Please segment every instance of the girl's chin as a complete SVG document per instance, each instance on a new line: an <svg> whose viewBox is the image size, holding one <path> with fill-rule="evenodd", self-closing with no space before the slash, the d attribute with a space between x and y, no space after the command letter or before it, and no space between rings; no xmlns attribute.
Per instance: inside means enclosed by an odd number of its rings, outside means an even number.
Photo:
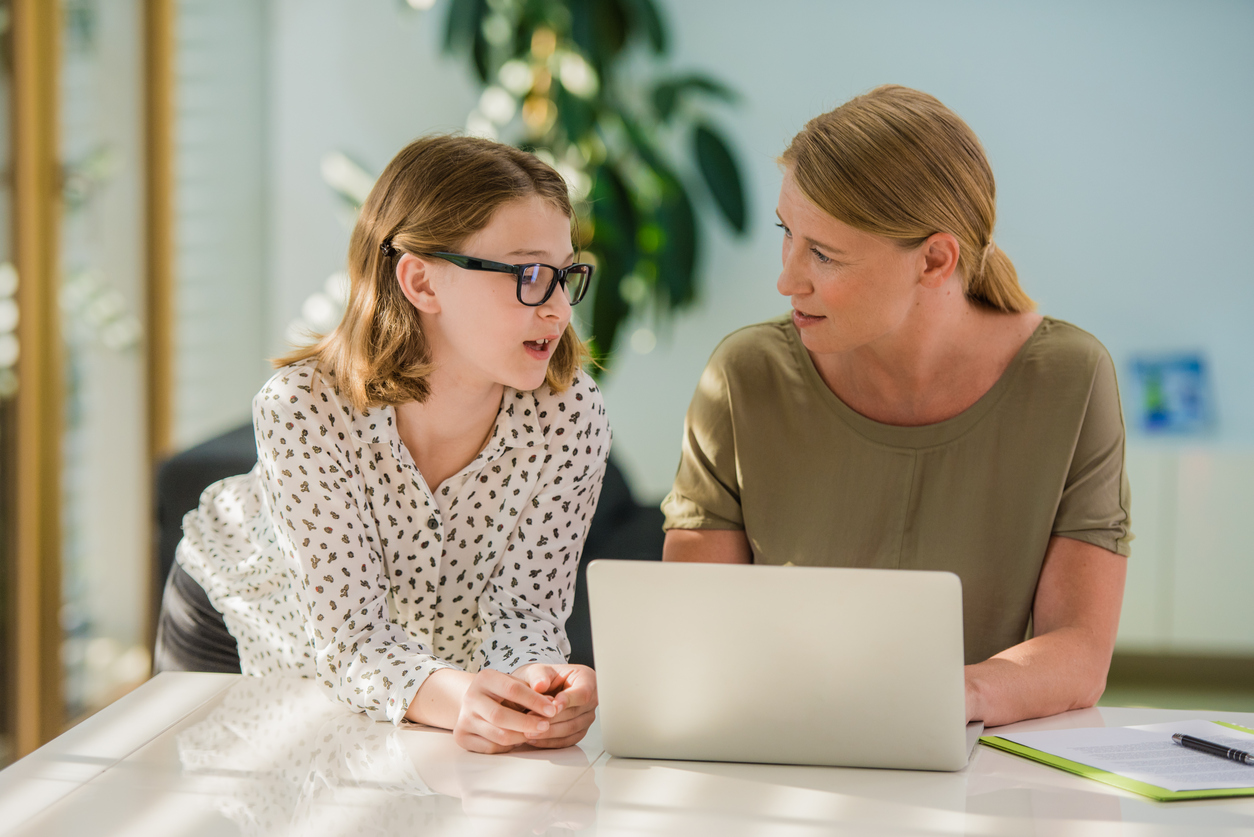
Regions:
<svg viewBox="0 0 1254 837"><path fill-rule="evenodd" d="M528 391L536 389L544 384L547 376L547 363L539 371L530 369L518 371L503 377L500 383L520 391Z"/></svg>

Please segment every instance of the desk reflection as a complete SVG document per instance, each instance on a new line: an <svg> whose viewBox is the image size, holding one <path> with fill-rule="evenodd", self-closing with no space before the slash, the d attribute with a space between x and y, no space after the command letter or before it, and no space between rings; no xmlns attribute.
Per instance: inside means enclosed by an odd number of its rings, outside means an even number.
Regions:
<svg viewBox="0 0 1254 837"><path fill-rule="evenodd" d="M216 808L246 835L403 833L483 835L559 834L583 829L594 823L599 792L588 756L579 747L555 751L528 750L492 756L469 753L457 746L448 732L418 727L395 728L329 702L310 681L292 678L247 678L231 689L205 719L177 735L178 756L185 774L215 778Z"/></svg>

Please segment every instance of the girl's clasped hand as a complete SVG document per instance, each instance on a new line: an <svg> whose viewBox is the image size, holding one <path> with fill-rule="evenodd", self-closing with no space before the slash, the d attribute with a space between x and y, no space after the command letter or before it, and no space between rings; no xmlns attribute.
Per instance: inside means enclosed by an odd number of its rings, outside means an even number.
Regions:
<svg viewBox="0 0 1254 837"><path fill-rule="evenodd" d="M510 675L491 670L482 670L474 675L461 702L461 709L453 729L456 742L467 750L491 753L505 752L525 744L540 748L560 748L573 745L583 737L594 718L597 704L595 672L586 666L535 663L517 669Z"/></svg>

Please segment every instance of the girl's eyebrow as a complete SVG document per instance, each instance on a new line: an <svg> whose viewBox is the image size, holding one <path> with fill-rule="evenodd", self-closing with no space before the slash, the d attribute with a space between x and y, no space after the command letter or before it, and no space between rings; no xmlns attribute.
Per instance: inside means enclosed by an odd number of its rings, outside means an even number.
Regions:
<svg viewBox="0 0 1254 837"><path fill-rule="evenodd" d="M535 258L546 257L549 251L518 249L506 254L509 257L519 256ZM565 260L568 261L574 258L573 249Z"/></svg>
<svg viewBox="0 0 1254 837"><path fill-rule="evenodd" d="M845 251L805 235L804 240L810 245L819 247L833 254L848 255ZM777 209L775 213L781 224L787 227Z"/></svg>

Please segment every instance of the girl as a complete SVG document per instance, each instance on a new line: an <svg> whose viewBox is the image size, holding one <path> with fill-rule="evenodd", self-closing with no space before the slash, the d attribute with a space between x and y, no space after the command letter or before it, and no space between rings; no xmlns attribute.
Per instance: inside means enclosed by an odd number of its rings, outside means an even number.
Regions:
<svg viewBox="0 0 1254 837"><path fill-rule="evenodd" d="M689 408L681 466L666 502L665 560L816 564L953 571L963 584L968 718L994 725L1091 706L1102 693L1116 635L1129 545L1129 494L1123 459L1124 430L1112 360L1097 340L1074 326L1036 314L1009 259L994 243L994 179L978 139L964 122L931 95L886 85L810 121L783 155L784 175L778 206L783 268L776 287L792 303L789 317L736 331L715 351Z"/></svg>
<svg viewBox="0 0 1254 837"><path fill-rule="evenodd" d="M473 138L435 136L411 143L388 164L362 209L349 245L350 300L342 322L327 337L276 362L281 367L253 401L253 416L259 459L254 471L210 487L186 522L177 562L206 592L238 643L243 673L293 672L317 679L329 696L373 717L450 728L463 748L502 753L524 743L542 747L565 747L581 739L594 717L597 684L590 668L565 664L569 646L564 633L580 552L596 504L611 440L600 393L580 367L585 351L570 323L571 308L587 291L593 267L573 262L570 202L561 176L533 156L508 146Z"/></svg>

